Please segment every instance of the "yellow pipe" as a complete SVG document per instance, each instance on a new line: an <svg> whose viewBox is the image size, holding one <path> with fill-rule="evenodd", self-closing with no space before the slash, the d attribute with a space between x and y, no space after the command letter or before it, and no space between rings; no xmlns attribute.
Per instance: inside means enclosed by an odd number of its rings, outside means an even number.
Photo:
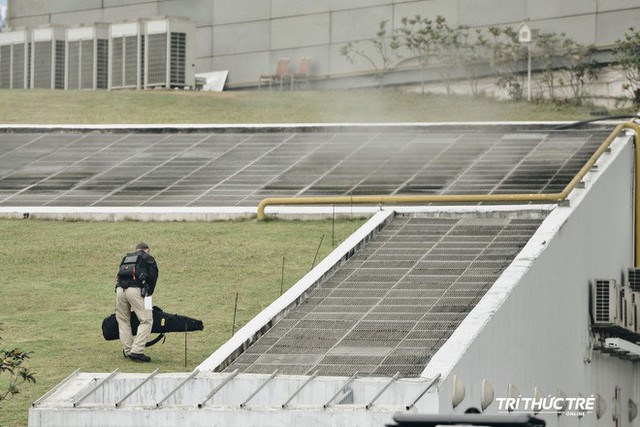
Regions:
<svg viewBox="0 0 640 427"><path fill-rule="evenodd" d="M290 205L349 204L398 204L480 202L559 202L566 199L572 190L578 185L600 157L608 148L620 132L628 128L635 132L635 189L640 188L640 173L637 173L637 165L640 165L640 125L633 122L620 123L598 148L581 169L560 193L528 194L496 194L474 195L404 195L392 196L388 195L368 196L289 197L265 198L258 204L257 220L263 220L265 216L265 208L270 205ZM640 209L634 199L635 255L635 266L640 268Z"/></svg>

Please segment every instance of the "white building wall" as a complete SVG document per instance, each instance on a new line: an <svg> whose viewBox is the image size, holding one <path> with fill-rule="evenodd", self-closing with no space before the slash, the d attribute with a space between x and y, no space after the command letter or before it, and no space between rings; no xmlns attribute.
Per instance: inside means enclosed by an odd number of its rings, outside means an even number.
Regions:
<svg viewBox="0 0 640 427"><path fill-rule="evenodd" d="M640 3L632 0L573 0L559 2L555 0L409 0L317 0L306 2L287 0L91 0L80 2L73 0L11 0L10 25L14 27L48 24L90 24L94 22L119 22L127 19L152 18L161 15L185 16L197 23L198 56L196 72L229 69L228 83L256 82L259 75L274 72L278 57L290 57L292 66L291 71L295 71L299 56L310 56L312 60L311 74L318 76L337 76L371 69L366 60L351 64L338 52L347 41L367 40L375 36L380 21L389 20L389 31L400 26L401 17L412 17L418 14L429 17L445 16L450 25L469 25L473 27L501 26L508 25L516 27L524 20L530 19L542 32L564 32L570 37L580 42L608 45L621 38L630 26L636 26L640 16ZM250 35L237 39L238 33Z"/></svg>
<svg viewBox="0 0 640 427"><path fill-rule="evenodd" d="M583 418L542 414L548 426L638 426L638 420L628 423L628 400L640 401L638 364L609 356L593 350L589 313L589 288L592 278L613 278L620 282L633 261L632 193L633 143L616 140L613 151L600 161L598 171L587 175L588 192L579 188L571 194L571 205L558 207L543 223L539 231L498 281L427 366L424 374L429 377L441 372L445 378L440 388L440 412L445 413L461 413L470 407L481 408L481 383L484 378L493 386L496 398L506 398L508 383L515 385L523 397L533 397L534 387L538 387L543 396L558 396L561 391L568 397L600 395L606 404L606 412L599 421L593 413ZM451 388L453 373L465 383L465 397L457 408L453 409ZM616 425L611 419L616 387L620 387L620 424ZM495 400L485 413L499 413L498 404Z"/></svg>

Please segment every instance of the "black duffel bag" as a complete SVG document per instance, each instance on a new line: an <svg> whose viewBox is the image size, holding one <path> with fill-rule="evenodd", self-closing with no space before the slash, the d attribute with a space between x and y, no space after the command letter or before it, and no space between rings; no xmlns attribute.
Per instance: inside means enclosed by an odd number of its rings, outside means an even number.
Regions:
<svg viewBox="0 0 640 427"><path fill-rule="evenodd" d="M165 312L157 306L153 306L153 320L152 333L157 333L161 335L146 344L147 347L156 343L162 339L165 333L174 332L184 332L199 331L204 329L203 322L199 320L178 314L170 314ZM102 332L105 340L114 340L119 339L119 333L118 324L114 313L102 320ZM132 334L136 336L138 327L140 323L135 313L131 311L131 322Z"/></svg>

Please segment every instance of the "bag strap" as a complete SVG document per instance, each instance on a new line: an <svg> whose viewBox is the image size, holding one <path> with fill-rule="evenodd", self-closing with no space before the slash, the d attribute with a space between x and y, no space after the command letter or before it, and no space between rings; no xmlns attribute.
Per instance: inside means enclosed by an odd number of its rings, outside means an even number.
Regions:
<svg viewBox="0 0 640 427"><path fill-rule="evenodd" d="M150 341L145 344L145 347L149 347L152 346L161 340L163 341L163 345L166 338L164 333L160 333L157 337Z"/></svg>

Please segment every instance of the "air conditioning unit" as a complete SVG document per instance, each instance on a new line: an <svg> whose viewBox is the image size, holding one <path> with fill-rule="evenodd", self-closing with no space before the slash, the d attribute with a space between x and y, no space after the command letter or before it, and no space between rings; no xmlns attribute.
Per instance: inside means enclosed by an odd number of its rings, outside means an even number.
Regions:
<svg viewBox="0 0 640 427"><path fill-rule="evenodd" d="M65 28L61 26L54 25L32 29L31 75L31 87L38 89L64 89L65 85Z"/></svg>
<svg viewBox="0 0 640 427"><path fill-rule="evenodd" d="M195 23L183 18L168 17L144 21L144 27L144 88L159 87L171 88L182 87L194 87L195 83Z"/></svg>
<svg viewBox="0 0 640 427"><path fill-rule="evenodd" d="M594 279L592 283L592 314L594 325L604 327L623 326L622 312L621 307L622 300L619 286L615 279Z"/></svg>
<svg viewBox="0 0 640 427"><path fill-rule="evenodd" d="M636 311L635 307L636 303L635 296L636 293L632 291L629 287L623 287L622 291L623 299L623 311L622 313L623 327L628 330L635 333L636 331Z"/></svg>
<svg viewBox="0 0 640 427"><path fill-rule="evenodd" d="M110 66L109 81L109 89L116 89L132 88L139 89L143 87L144 69L144 20L120 23L110 25L109 32L109 62Z"/></svg>
<svg viewBox="0 0 640 427"><path fill-rule="evenodd" d="M633 301L631 305L630 305L628 309L631 316L632 320L629 324L628 328L632 333L640 334L640 292L629 292L632 296Z"/></svg>
<svg viewBox="0 0 640 427"><path fill-rule="evenodd" d="M628 285L632 290L634 292L640 292L640 269L636 268L629 268L628 271Z"/></svg>
<svg viewBox="0 0 640 427"><path fill-rule="evenodd" d="M29 89L31 35L31 31L24 29L17 29L17 30L6 32L0 32L0 88L5 89Z"/></svg>
<svg viewBox="0 0 640 427"><path fill-rule="evenodd" d="M77 26L66 29L66 68L65 89L108 89L108 24L96 24L89 26Z"/></svg>

